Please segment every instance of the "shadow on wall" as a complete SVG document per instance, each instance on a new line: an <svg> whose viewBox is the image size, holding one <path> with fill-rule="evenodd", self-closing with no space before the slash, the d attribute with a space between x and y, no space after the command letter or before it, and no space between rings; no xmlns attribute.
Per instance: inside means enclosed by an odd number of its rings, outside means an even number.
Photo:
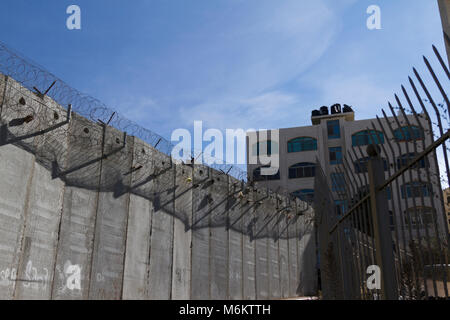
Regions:
<svg viewBox="0 0 450 320"><path fill-rule="evenodd" d="M71 111L66 111L49 97L37 96L10 78L7 78L2 101L2 111L0 121L0 145L13 144L35 155L36 161L50 171L53 179L61 179L66 185L98 192L111 192L114 198L119 198L129 193L142 197L152 202L155 211L162 210L181 220L185 225L185 230L209 227L224 227L243 233L251 232L251 240L270 236L275 239L297 237L292 231L277 230L268 234L266 226L274 220L277 226L283 218L287 226L296 221L298 217L306 214L312 222L312 209L305 203L288 195L282 195L244 183L224 173L203 165L188 165L181 163L175 164L170 156L162 153L135 137L129 136L101 121L95 123ZM260 217L256 216L247 226L237 222L246 214L270 202L277 208L261 230L254 230L253 226ZM190 210L176 210L175 201L187 194L192 194L192 199L202 197L197 201L192 201L193 212L203 212L195 222L190 222ZM243 206L242 216L235 221L230 221L226 213L235 206ZM196 173L189 176L187 168ZM214 215L214 219L210 221L210 215Z"/></svg>

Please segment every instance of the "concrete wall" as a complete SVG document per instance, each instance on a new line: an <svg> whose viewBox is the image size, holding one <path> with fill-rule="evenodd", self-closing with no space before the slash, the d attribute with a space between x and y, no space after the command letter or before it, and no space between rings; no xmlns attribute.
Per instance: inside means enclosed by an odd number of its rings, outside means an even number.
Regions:
<svg viewBox="0 0 450 320"><path fill-rule="evenodd" d="M0 299L273 299L316 294L315 249L314 230L307 225L313 216L311 208L305 211L299 210L304 204L257 187L249 186L224 173L205 166L191 166L174 162L167 156L135 137L127 136L112 127L92 122L74 113L68 122L66 110L47 97L41 98L24 88L12 79L0 77Z"/></svg>

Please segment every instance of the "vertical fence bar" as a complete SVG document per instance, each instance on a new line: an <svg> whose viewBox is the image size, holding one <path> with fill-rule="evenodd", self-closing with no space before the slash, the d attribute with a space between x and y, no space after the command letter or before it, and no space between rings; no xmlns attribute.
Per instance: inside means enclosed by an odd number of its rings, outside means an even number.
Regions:
<svg viewBox="0 0 450 320"><path fill-rule="evenodd" d="M353 222L354 226L355 241L357 242L357 255L358 263L360 270L360 294L366 295L366 289L364 275L365 275L365 271L362 257L363 253L363 247L360 240L360 236L357 230L358 230L357 226L360 225L360 212L359 207L352 215ZM343 165L344 169L347 167L344 171L349 179L350 185L352 189L353 193L351 197L353 200L357 195L357 184L355 176L348 162L347 156L343 156ZM354 182L353 184L350 178L350 174L352 177Z"/></svg>
<svg viewBox="0 0 450 320"><path fill-rule="evenodd" d="M395 264L393 252L393 244L389 224L389 215L388 211L386 190L377 190L378 187L384 183L384 164L376 149L376 145L369 145L367 152L369 156L368 170L371 208L374 228L374 235L377 251L376 249L377 262L382 272L381 280L382 284L381 290L383 298L389 300L398 300L396 272L395 274Z"/></svg>
<svg viewBox="0 0 450 320"><path fill-rule="evenodd" d="M392 209L392 215L394 231L395 239L395 244L394 257L396 252L398 252L398 258L395 260L398 261L398 267L396 267L398 291L399 293L401 288L399 281L401 278L402 263L401 254L401 244L399 240L399 234L398 227L396 221L397 214L395 205L393 202L394 197L392 185L389 185L391 198L389 202L388 198L388 203ZM385 157L386 158L382 161L386 161L386 166L385 171L388 170L388 176L391 176L391 167L390 165L391 161L385 147L383 143L380 143L381 148ZM379 132L374 123L375 122L371 122L372 128L379 142L383 141L382 140L381 132ZM392 155L393 159L393 163L395 163L395 156Z"/></svg>
<svg viewBox="0 0 450 320"><path fill-rule="evenodd" d="M404 216L407 217L407 223L409 236L409 240L408 245L405 249L414 249L414 243L412 243L412 239L414 239L412 228L412 221L410 213L408 209L409 209L408 201L407 197L400 196L403 198L405 207ZM398 151L397 166L397 170L404 166L403 159L402 150L400 145L398 141L395 142ZM416 283L415 292L420 289L420 281L416 266L416 264L411 264L411 270L414 274ZM401 180L400 185L400 189L401 193L405 194L405 186L407 182L405 177L405 173L402 173L399 180ZM391 124L384 110L382 110L383 115L385 119L392 136L395 137L395 134ZM419 254L419 264L423 266L423 257ZM411 256L412 263L414 263L414 256ZM411 293L414 295L414 291Z"/></svg>
<svg viewBox="0 0 450 320"><path fill-rule="evenodd" d="M412 198L413 206L413 210L415 218L415 223L418 246L415 246L414 239L410 239L413 246L420 252L419 257L420 265L422 270L423 282L425 288L426 284L425 269L424 267L425 265L424 260L425 262L424 254L422 250L422 239L420 231L419 224L420 219L416 203L416 198L414 192L414 181L411 168L408 169L409 184ZM393 108L390 102L388 104L397 126L405 140L406 151L407 157L406 163L403 163L403 155L400 155L401 159L400 162L402 166L408 166L410 161L410 154L409 145L399 120L395 113ZM402 187L403 195L407 204L408 202L408 182L405 182ZM395 137L395 132L391 129L394 138L400 150L401 150L400 144ZM416 287L416 296L420 290L420 287ZM398 99L397 101L401 107L401 103ZM411 208L407 208L408 213ZM416 153L413 155L416 156Z"/></svg>
<svg viewBox="0 0 450 320"><path fill-rule="evenodd" d="M401 277L402 285L403 287L403 280L406 276L406 284L408 291L409 296L412 296L413 289L411 285L410 277L413 276L409 271L408 273L408 268L412 265L408 256L408 248L406 240L406 228L405 223L407 220L405 219L407 206L406 204L405 212L403 211L401 198L400 194L400 184L399 179L395 179L394 182L397 199L397 203L399 207L399 213L400 227L402 232L401 236L403 244L405 261L406 262L402 264L403 268L401 273L406 275ZM389 138L386 138L386 141L394 161L394 168L397 168L396 162L399 158L395 154L393 147ZM387 132L380 118L377 116L377 121L383 133L386 137L388 136ZM388 124L389 120L383 110L384 119ZM412 238L412 233L411 229L408 224L408 229L410 238ZM417 278L415 283L419 284L418 283ZM401 177L403 181L403 174Z"/></svg>
<svg viewBox="0 0 450 320"><path fill-rule="evenodd" d="M373 256L373 252L370 247L369 242L370 244L369 224L367 220L369 219L367 201L364 201L360 206L359 214L361 218L360 220L361 222L360 226L361 238L363 246L364 252L363 251L364 257L364 264L363 273L367 268L368 266L372 264L370 261ZM364 193L367 191L366 188L367 185L364 185L359 175L356 175L359 182L359 188L357 188L357 196L359 201L364 197ZM353 164L358 158L353 148L352 150L356 159L352 158L349 152L349 156ZM370 297L370 292L367 292L367 297Z"/></svg>
<svg viewBox="0 0 450 320"><path fill-rule="evenodd" d="M416 138L412 130L411 124L399 99L396 94L396 99L403 116L407 124L409 129L409 133L414 145L414 152L416 156L418 153L416 143ZM434 266L434 257L432 253L431 248L430 238L428 230L428 226L424 222L424 226L426 238L428 252L428 256L433 266ZM420 190L421 204L422 209L420 213L423 215L424 207L425 209L424 191L421 185L419 186ZM432 272L432 277L433 287L436 297L437 295L437 288L435 276L435 272ZM421 184L422 181L420 167L418 163L416 167L418 180ZM428 290L427 277L425 267L424 269L424 287L427 293ZM431 194L429 195L431 199L431 204L434 210L435 210L434 206L433 193L431 189ZM412 107L412 104L403 86L404 92L408 102L409 106ZM428 188L428 183L431 187L430 175L428 174L426 175L428 182L425 187ZM428 167L427 157L424 158L426 171L429 172ZM412 191L413 200L415 205L415 194L413 190ZM425 149L425 141L424 143L425 135L422 140L423 145L423 149ZM421 129L422 127L420 121L418 124ZM406 143L409 143L406 138L405 138ZM412 172L412 168L408 171ZM425 217L419 217L422 219ZM420 245L420 251L422 248Z"/></svg>
<svg viewBox="0 0 450 320"><path fill-rule="evenodd" d="M353 291L352 296L356 298L361 297L361 283L365 282L359 265L354 256L355 255L355 251L353 242L351 242L352 247L351 249L352 255L352 259L353 267L356 272L357 279L359 279L358 284L359 288L358 293L354 292ZM350 191L349 185L353 190L353 185L350 181L342 161L341 165L343 170L340 170L341 168L336 167L336 172L340 173L344 178L345 194L347 195L346 200L346 207L347 209L350 202L350 198L349 195L353 194L351 189ZM356 236L354 232L354 226L351 224L354 218L354 214L346 220L350 219L350 228L347 228L349 231L351 239L355 239L356 240ZM355 289L354 287L351 288Z"/></svg>
<svg viewBox="0 0 450 320"><path fill-rule="evenodd" d="M433 128L431 119L421 97L417 89L413 80L409 76L409 81L412 88L419 102L424 113L430 129L430 136L433 143L434 141ZM449 231L448 229L446 213L443 201L443 197L441 203L441 208L443 215L444 223L443 227L444 231L447 235L447 246L449 245L450 237ZM441 184L440 183L439 166L437 161L436 150L433 150L432 156L437 172L438 178L437 176L438 181L439 189L442 190ZM441 261L442 259L442 249L439 233L439 227L435 218L435 225L438 248L441 253ZM444 142L443 147L444 157L447 175L447 180L449 176L449 169L447 155L447 151ZM445 280L444 283L444 289L446 297L448 297L447 281ZM447 275L448 267L445 266L443 276L447 280ZM440 132L443 133L442 126L440 126ZM450 184L450 179L446 181ZM436 114L439 114L438 110ZM427 176L429 176L428 173L427 171ZM446 261L445 257L443 260ZM442 194L439 195L442 196Z"/></svg>

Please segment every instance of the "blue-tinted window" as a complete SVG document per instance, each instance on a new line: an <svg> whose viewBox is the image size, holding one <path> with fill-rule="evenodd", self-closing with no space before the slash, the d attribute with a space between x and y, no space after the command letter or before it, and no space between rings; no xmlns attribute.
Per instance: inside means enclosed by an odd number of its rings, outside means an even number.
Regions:
<svg viewBox="0 0 450 320"><path fill-rule="evenodd" d="M314 201L314 190L312 189L304 189L293 192L292 194L301 200L306 202L311 203Z"/></svg>
<svg viewBox="0 0 450 320"><path fill-rule="evenodd" d="M329 120L331 121L327 121L327 125L328 139L338 139L341 137L340 133L340 129L339 120Z"/></svg>
<svg viewBox="0 0 450 320"><path fill-rule="evenodd" d="M331 173L331 177L332 191L335 192L339 192L344 193L345 191L345 181L344 174L342 173Z"/></svg>
<svg viewBox="0 0 450 320"><path fill-rule="evenodd" d="M411 182L404 184L401 188L401 195L403 199L407 198L430 197L430 196L432 192L432 188L430 184L422 182Z"/></svg>
<svg viewBox="0 0 450 320"><path fill-rule="evenodd" d="M308 151L317 150L317 140L313 138L309 137L301 137L290 140L288 143L288 151L289 153L296 152Z"/></svg>
<svg viewBox="0 0 450 320"><path fill-rule="evenodd" d="M343 215L347 210L347 201L345 200L335 200L336 215L339 217Z"/></svg>
<svg viewBox="0 0 450 320"><path fill-rule="evenodd" d="M389 212L389 218L390 226L390 230L393 231L395 230L395 222L393 213L390 209Z"/></svg>
<svg viewBox="0 0 450 320"><path fill-rule="evenodd" d="M366 130L358 132L353 135L352 136L352 145L355 146L363 146L371 144L384 144L384 136L382 132L373 130Z"/></svg>
<svg viewBox="0 0 450 320"><path fill-rule="evenodd" d="M368 171L368 163L369 157L365 157L359 159L354 162L355 170L356 173L364 173ZM388 169L388 165L387 160L383 158L383 160L384 170L387 171Z"/></svg>
<svg viewBox="0 0 450 320"><path fill-rule="evenodd" d="M302 178L310 177L314 177L315 175L316 164L312 163L299 163L294 165L289 168L289 179Z"/></svg>
<svg viewBox="0 0 450 320"><path fill-rule="evenodd" d="M254 169L253 174L253 180L256 181L262 181L279 180L280 178L280 171L278 170L276 174L272 175L261 175L261 168L268 168L271 166L264 166Z"/></svg>
<svg viewBox="0 0 450 320"><path fill-rule="evenodd" d="M391 200L392 198L391 187L389 186L384 190L386 190L387 198L387 200Z"/></svg>
<svg viewBox="0 0 450 320"><path fill-rule="evenodd" d="M423 131L418 127L416 126L405 126L400 128L399 128L394 131L394 136L397 141L409 141L423 139L424 137Z"/></svg>
<svg viewBox="0 0 450 320"><path fill-rule="evenodd" d="M433 216L435 212L433 208L429 207L426 207L418 206L416 207L408 208L408 209L404 211L404 213L405 223L409 225L411 223L412 226L416 226L417 224L422 227L427 226L433 223Z"/></svg>
<svg viewBox="0 0 450 320"><path fill-rule="evenodd" d="M404 154L398 158L397 159L397 169L401 169L403 167L408 165L416 156L416 154L414 153L410 153L408 154ZM428 167L428 161L426 161L426 158L421 158L417 163L410 167L413 168L423 168Z"/></svg>
<svg viewBox="0 0 450 320"><path fill-rule="evenodd" d="M341 164L342 162L342 148L340 147L331 147L330 146L329 151L330 164L334 165Z"/></svg>

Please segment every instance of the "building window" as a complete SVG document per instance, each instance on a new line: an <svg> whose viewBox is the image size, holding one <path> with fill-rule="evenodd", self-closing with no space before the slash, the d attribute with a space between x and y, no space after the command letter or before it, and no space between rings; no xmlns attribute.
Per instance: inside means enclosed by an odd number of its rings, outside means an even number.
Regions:
<svg viewBox="0 0 450 320"><path fill-rule="evenodd" d="M344 174L342 173L331 173L331 177L332 191L334 192L345 193L345 181Z"/></svg>
<svg viewBox="0 0 450 320"><path fill-rule="evenodd" d="M397 141L409 141L423 139L424 135L423 130L416 126L406 126L399 128L394 131L394 136Z"/></svg>
<svg viewBox="0 0 450 320"><path fill-rule="evenodd" d="M415 226L418 225L422 227L431 225L433 221L433 212L434 212L432 208L428 207L417 206L417 207L408 208L408 209L404 211L404 215L406 224L411 224L411 226Z"/></svg>
<svg viewBox="0 0 450 320"><path fill-rule="evenodd" d="M343 215L347 210L347 201L345 200L335 200L335 207L336 215L339 217Z"/></svg>
<svg viewBox="0 0 450 320"><path fill-rule="evenodd" d="M272 175L261 175L261 168L270 168L270 166L261 166L263 167L259 167L253 170L253 180L256 181L264 181L279 180L280 178L280 171L278 170L276 174Z"/></svg>
<svg viewBox="0 0 450 320"><path fill-rule="evenodd" d="M334 165L341 164L342 162L342 148L340 147L331 147L330 146L329 151L330 164Z"/></svg>
<svg viewBox="0 0 450 320"><path fill-rule="evenodd" d="M354 162L355 172L358 173L364 173L368 172L368 165L369 157L365 157L359 159ZM388 169L388 164L387 160L383 158L384 171L387 171Z"/></svg>
<svg viewBox="0 0 450 320"><path fill-rule="evenodd" d="M312 163L299 163L294 165L289 168L289 179L303 178L310 177L314 177L315 175L316 164Z"/></svg>
<svg viewBox="0 0 450 320"><path fill-rule="evenodd" d="M276 142L272 141L268 140L270 141L263 141L255 143L252 148L253 150L253 155L259 156L260 154L269 156L273 154L278 154L278 145ZM266 153L267 150L267 155Z"/></svg>
<svg viewBox="0 0 450 320"><path fill-rule="evenodd" d="M389 211L389 216L390 226L390 230L393 231L395 230L395 226L394 215L392 211L390 209Z"/></svg>
<svg viewBox="0 0 450 320"><path fill-rule="evenodd" d="M307 151L317 150L317 141L315 138L307 137L300 137L290 140L288 143L288 153L298 152Z"/></svg>
<svg viewBox="0 0 450 320"><path fill-rule="evenodd" d="M327 125L328 139L338 139L341 137L340 132L340 127L339 120L329 120L331 121L327 121Z"/></svg>
<svg viewBox="0 0 450 320"><path fill-rule="evenodd" d="M410 198L426 197L430 197L432 193L432 189L431 184L422 182L415 181L417 182L411 182L404 184L401 188L401 195L403 199Z"/></svg>
<svg viewBox="0 0 450 320"><path fill-rule="evenodd" d="M384 144L384 136L382 132L373 130L365 130L356 133L352 135L352 145L355 146L363 146L371 144Z"/></svg>
<svg viewBox="0 0 450 320"><path fill-rule="evenodd" d="M303 201L310 203L313 203L314 199L314 190L312 189L301 189L303 190L299 190L292 193L292 195L298 198Z"/></svg>
<svg viewBox="0 0 450 320"><path fill-rule="evenodd" d="M392 195L391 188L392 187L388 186L385 188L387 196L387 200L391 200L392 199Z"/></svg>
<svg viewBox="0 0 450 320"><path fill-rule="evenodd" d="M397 158L397 169L401 169L403 167L407 166L416 156L416 154L414 153L408 153L410 154L405 154ZM411 168L417 169L418 168L422 168L429 167L428 160L427 162L426 158L421 158L417 163L410 167Z"/></svg>

